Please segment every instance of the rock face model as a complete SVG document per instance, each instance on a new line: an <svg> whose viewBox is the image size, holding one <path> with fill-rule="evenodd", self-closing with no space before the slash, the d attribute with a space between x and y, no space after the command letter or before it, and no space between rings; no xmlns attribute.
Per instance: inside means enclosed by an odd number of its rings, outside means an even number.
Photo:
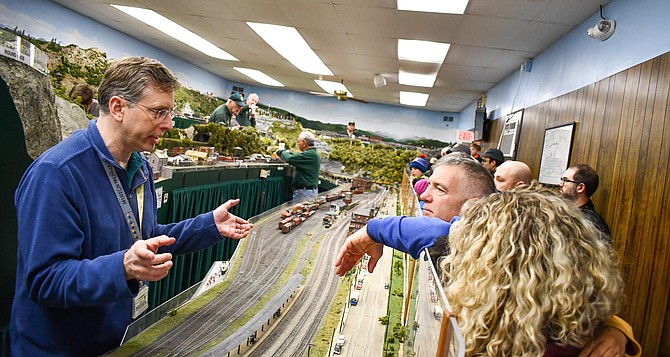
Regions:
<svg viewBox="0 0 670 357"><path fill-rule="evenodd" d="M81 107L60 97L56 96L55 99L62 137L62 139L65 139L75 131L86 127L89 120Z"/></svg>
<svg viewBox="0 0 670 357"><path fill-rule="evenodd" d="M22 63L5 57L0 57L0 75L8 85L18 113L23 124L27 150L30 157L34 159L46 150L61 141L61 129L55 102L55 95L50 82L49 77Z"/></svg>

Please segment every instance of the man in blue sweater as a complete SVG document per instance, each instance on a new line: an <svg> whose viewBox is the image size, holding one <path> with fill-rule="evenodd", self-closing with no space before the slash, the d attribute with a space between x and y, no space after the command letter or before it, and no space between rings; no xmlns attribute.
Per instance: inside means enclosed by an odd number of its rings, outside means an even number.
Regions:
<svg viewBox="0 0 670 357"><path fill-rule="evenodd" d="M173 265L172 255L192 252L211 246L226 237L240 239L248 235L252 225L228 212L240 200L230 200L212 211L178 223L158 225L156 216L157 202L151 167L139 152L152 150L164 132L171 129L175 90L180 84L165 66L154 60L142 57L128 57L113 63L105 74L99 89L100 117L41 155L26 171L15 194L18 228L17 277L11 316L11 355L16 356L98 356L120 345L126 326L148 308L148 282L157 281L166 276Z"/></svg>

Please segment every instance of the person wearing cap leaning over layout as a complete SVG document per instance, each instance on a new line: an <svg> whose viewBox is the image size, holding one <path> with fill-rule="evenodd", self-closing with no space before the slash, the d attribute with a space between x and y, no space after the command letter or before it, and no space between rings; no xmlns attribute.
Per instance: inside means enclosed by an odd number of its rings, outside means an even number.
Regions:
<svg viewBox="0 0 670 357"><path fill-rule="evenodd" d="M230 96L226 102L218 107L211 113L210 118L210 122L219 123L229 127L231 126L231 120L233 116L237 116L241 110L245 105L244 99L242 95L236 92Z"/></svg>
<svg viewBox="0 0 670 357"><path fill-rule="evenodd" d="M498 167L504 163L505 159L502 151L496 148L488 148L482 155L482 165L494 175Z"/></svg>
<svg viewBox="0 0 670 357"><path fill-rule="evenodd" d="M426 159L421 157L417 157L411 161L409 166L410 170L410 175L412 178L412 185L416 184L417 181L423 178L427 178L425 173L428 169L428 165Z"/></svg>
<svg viewBox="0 0 670 357"><path fill-rule="evenodd" d="M172 129L174 92L180 83L167 68L158 61L144 57L127 57L114 62L106 71L99 87L100 117L39 156L24 173L15 194L18 229L18 240L15 294L11 314L11 356L99 356L119 346L127 326L149 308L148 282L164 279L173 266L172 254L186 254L212 246L226 237L240 239L246 237L252 225L228 211L240 201L230 200L211 211L183 221L164 225L157 222L157 196L150 165L140 152L152 150L164 132Z"/></svg>

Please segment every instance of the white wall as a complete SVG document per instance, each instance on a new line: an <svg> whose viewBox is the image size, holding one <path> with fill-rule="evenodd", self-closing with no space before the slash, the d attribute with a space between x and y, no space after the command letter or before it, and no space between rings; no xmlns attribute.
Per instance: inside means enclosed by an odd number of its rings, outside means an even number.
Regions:
<svg viewBox="0 0 670 357"><path fill-rule="evenodd" d="M667 18L670 13L670 0L612 0L603 10L605 17L616 21L615 33L606 41L595 40L586 35L586 31L600 19L599 11L534 59L531 73L517 71L490 90L487 94L487 110L491 119L498 119L516 110L532 106L583 87L670 51L670 23ZM461 117L466 117L474 113L476 106L474 102L461 112ZM522 73L520 82L518 73Z"/></svg>

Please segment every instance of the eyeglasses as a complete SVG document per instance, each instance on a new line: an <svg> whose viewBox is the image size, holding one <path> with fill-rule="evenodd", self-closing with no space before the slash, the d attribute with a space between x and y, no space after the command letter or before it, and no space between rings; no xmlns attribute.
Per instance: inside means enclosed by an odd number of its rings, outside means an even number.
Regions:
<svg viewBox="0 0 670 357"><path fill-rule="evenodd" d="M562 182L569 182L577 184L581 184L582 182L577 181L569 179L565 177L561 177L560 180Z"/></svg>
<svg viewBox="0 0 670 357"><path fill-rule="evenodd" d="M174 114L174 109L154 109L139 103L127 101L148 110L152 111L155 115L155 119L161 121L169 117L171 119Z"/></svg>

